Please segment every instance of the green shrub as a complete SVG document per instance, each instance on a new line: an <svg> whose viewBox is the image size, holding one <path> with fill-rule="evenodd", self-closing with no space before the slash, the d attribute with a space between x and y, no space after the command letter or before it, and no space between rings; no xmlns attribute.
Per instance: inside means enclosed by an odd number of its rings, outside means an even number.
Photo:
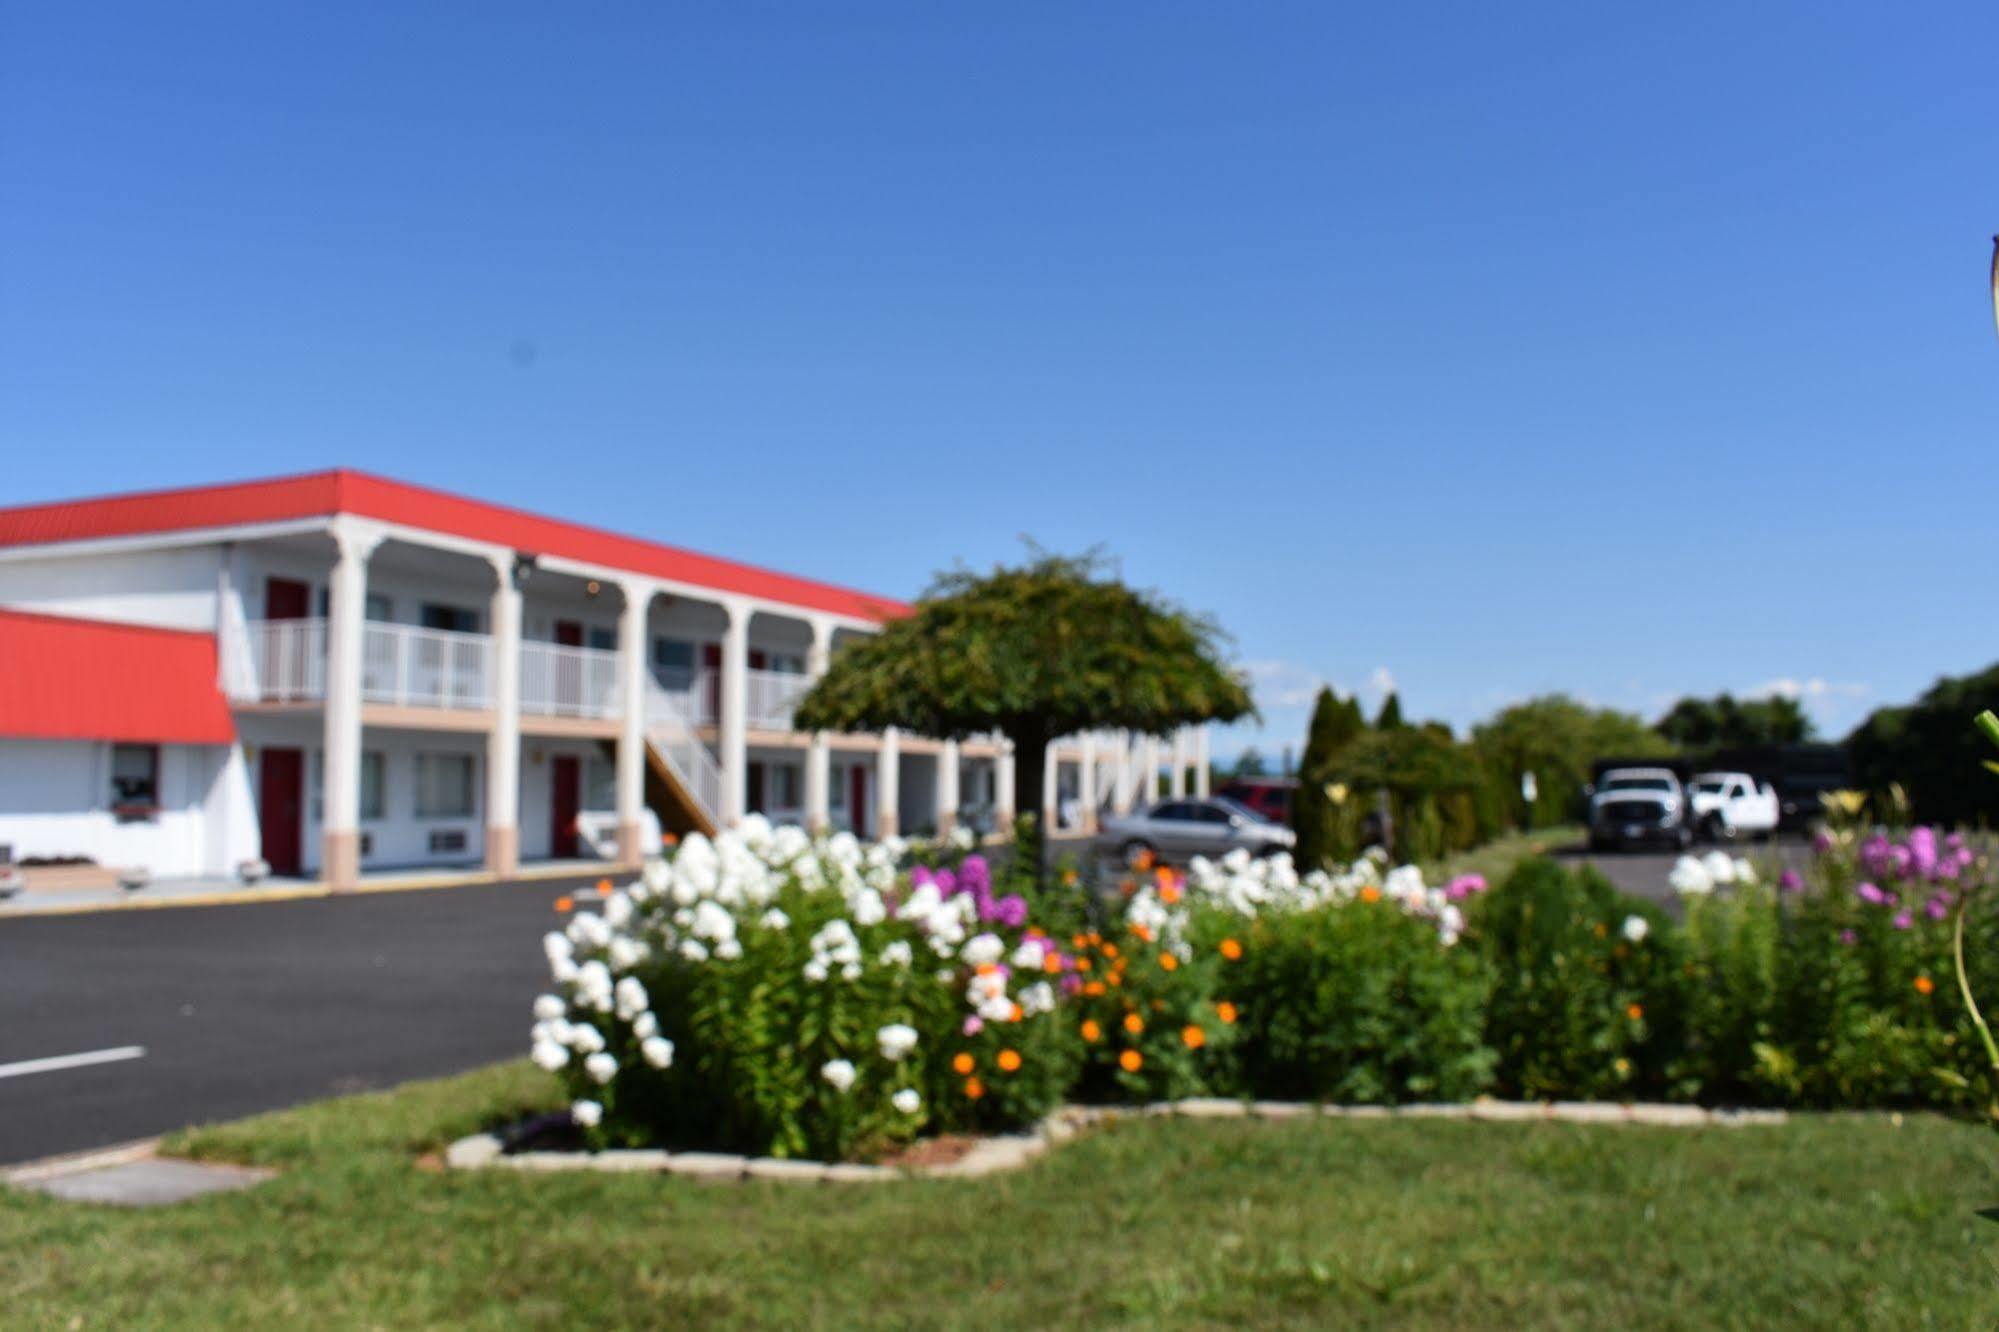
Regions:
<svg viewBox="0 0 1999 1332"><path fill-rule="evenodd" d="M1681 1058L1686 1038L1687 988L1682 940L1658 907L1622 896L1592 868L1572 871L1544 858L1523 861L1500 887L1474 900L1468 936L1491 970L1492 988L1486 1016L1486 1041L1497 1054L1496 1087L1507 1096L1558 1099L1638 1099L1691 1095Z"/></svg>
<svg viewBox="0 0 1999 1332"><path fill-rule="evenodd" d="M1239 998L1243 1090L1262 1098L1384 1104L1467 1099L1485 1089L1491 1078L1495 1058L1481 1037L1489 977L1472 949L1443 945L1434 925L1383 899L1264 914L1250 933L1235 990Z"/></svg>

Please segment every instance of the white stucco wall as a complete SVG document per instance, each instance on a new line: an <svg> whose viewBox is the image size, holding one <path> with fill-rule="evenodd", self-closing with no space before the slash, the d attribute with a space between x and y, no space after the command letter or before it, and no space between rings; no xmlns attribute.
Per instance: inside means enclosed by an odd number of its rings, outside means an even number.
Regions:
<svg viewBox="0 0 1999 1332"><path fill-rule="evenodd" d="M110 743L103 742L0 739L0 843L11 844L16 860L34 856L83 856L109 867L145 866L157 877L178 877L225 871L252 853L243 842L248 796L238 755L227 746L160 746L159 811L149 818L122 822L111 812Z"/></svg>
<svg viewBox="0 0 1999 1332"><path fill-rule="evenodd" d="M194 630L214 630L221 546L205 545L148 552L0 561L0 605L31 611Z"/></svg>

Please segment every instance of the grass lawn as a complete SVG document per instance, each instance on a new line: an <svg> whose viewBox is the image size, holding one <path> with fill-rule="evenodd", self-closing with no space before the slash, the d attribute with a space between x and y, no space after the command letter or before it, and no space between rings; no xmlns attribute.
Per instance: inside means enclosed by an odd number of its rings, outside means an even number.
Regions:
<svg viewBox="0 0 1999 1332"><path fill-rule="evenodd" d="M1424 865L1426 882L1438 886L1459 874L1480 873L1496 888L1522 860L1575 846L1587 840L1587 828L1576 824L1534 830L1530 833L1508 833L1478 847L1449 856L1438 862Z"/></svg>
<svg viewBox="0 0 1999 1332"><path fill-rule="evenodd" d="M548 1104L548 1081L524 1063L189 1133L174 1143L184 1153L280 1166L281 1177L254 1190L156 1211L127 1212L0 1190L0 1322L11 1327L814 1326L1615 1328L1638 1327L1990 1328L1999 1324L1999 1226L1976 1212L1999 1203L1999 1142L1987 1131L1927 1117L1848 1116L1764 1129L1658 1130L1405 1121L1131 1122L1087 1134L1018 1174L987 1180L836 1186L709 1184L660 1177L433 1173L417 1157L494 1116Z"/></svg>

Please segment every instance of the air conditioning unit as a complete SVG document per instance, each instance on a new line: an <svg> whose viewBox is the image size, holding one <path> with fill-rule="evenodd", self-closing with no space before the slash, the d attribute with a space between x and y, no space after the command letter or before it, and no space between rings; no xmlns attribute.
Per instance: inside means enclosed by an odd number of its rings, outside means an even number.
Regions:
<svg viewBox="0 0 1999 1332"><path fill-rule="evenodd" d="M468 846L467 834L464 829L432 830L428 838L429 851L433 854L465 853Z"/></svg>

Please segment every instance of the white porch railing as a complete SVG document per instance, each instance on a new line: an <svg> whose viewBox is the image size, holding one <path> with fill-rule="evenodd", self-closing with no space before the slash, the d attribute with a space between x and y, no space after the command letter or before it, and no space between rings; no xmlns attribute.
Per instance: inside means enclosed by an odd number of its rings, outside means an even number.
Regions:
<svg viewBox="0 0 1999 1332"><path fill-rule="evenodd" d="M416 626L368 622L363 633L362 691L365 701L395 705L475 709L490 707L492 640L486 635L427 629Z"/></svg>
<svg viewBox="0 0 1999 1332"><path fill-rule="evenodd" d="M225 672L232 696L243 701L283 702L314 700L324 697L327 627L325 619L250 621L242 629L249 668L247 677L235 670Z"/></svg>
<svg viewBox="0 0 1999 1332"><path fill-rule="evenodd" d="M523 712L551 716L606 718L621 715L617 651L527 641L522 646L521 671L521 707Z"/></svg>
<svg viewBox="0 0 1999 1332"><path fill-rule="evenodd" d="M721 808L722 774L715 758L699 738L684 706L685 692L667 690L650 672L646 680L645 715L648 742L665 760L687 792L713 822L719 822L717 811Z"/></svg>
<svg viewBox="0 0 1999 1332"><path fill-rule="evenodd" d="M709 705L711 673L689 669L653 668L648 685L648 694L659 693L668 696L678 716L690 725L714 724L715 718Z"/></svg>
<svg viewBox="0 0 1999 1332"><path fill-rule="evenodd" d="M750 727L767 730L790 730L796 702L810 689L811 678L804 674L751 669L747 671L746 716Z"/></svg>

